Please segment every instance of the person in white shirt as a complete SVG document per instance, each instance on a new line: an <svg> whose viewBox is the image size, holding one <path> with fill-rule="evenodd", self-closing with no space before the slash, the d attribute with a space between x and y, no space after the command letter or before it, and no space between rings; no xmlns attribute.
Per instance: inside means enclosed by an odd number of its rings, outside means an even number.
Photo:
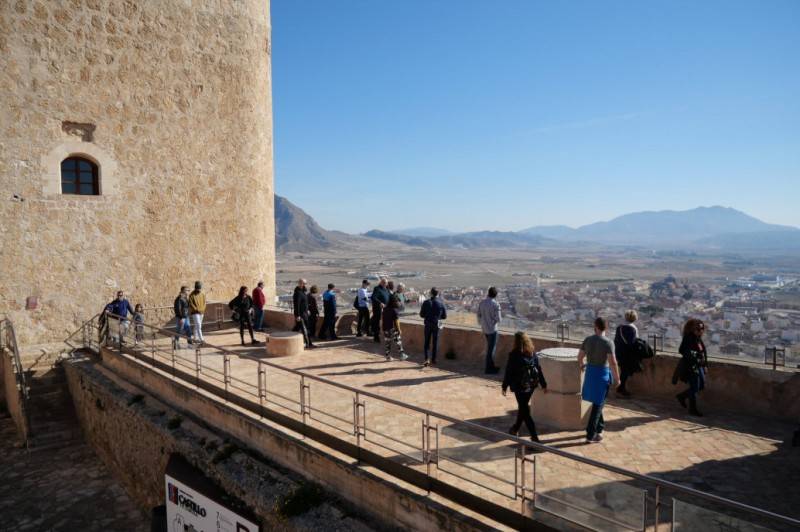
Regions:
<svg viewBox="0 0 800 532"><path fill-rule="evenodd" d="M358 289L355 305L358 313L357 322L357 332L356 336L360 337L364 335L370 336L370 317L369 306L371 298L371 292L369 291L370 283L368 279L363 279L361 288Z"/></svg>
<svg viewBox="0 0 800 532"><path fill-rule="evenodd" d="M490 287L487 293L487 297L479 304L477 312L477 317L487 341L487 347L485 371L486 374L497 374L500 370L494 360L498 337L498 328L501 317L500 305L496 300L498 293L496 287Z"/></svg>

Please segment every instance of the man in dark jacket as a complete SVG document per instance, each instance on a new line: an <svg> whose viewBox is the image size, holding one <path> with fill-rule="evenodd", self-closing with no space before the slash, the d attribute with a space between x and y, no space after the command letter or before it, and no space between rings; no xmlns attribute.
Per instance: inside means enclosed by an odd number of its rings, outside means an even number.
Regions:
<svg viewBox="0 0 800 532"><path fill-rule="evenodd" d="M435 365L438 348L438 342L439 332L443 324L441 322L447 318L446 309L444 305L437 297L439 293L434 286L430 291L430 298L423 302L420 312L420 317L424 318L424 355L425 359L424 366ZM431 356L429 362L429 351Z"/></svg>
<svg viewBox="0 0 800 532"><path fill-rule="evenodd" d="M391 295L387 287L387 280L385 277L381 277L378 285L374 289L371 297L372 303L372 329L374 342L380 343L380 336L382 311L388 303Z"/></svg>
<svg viewBox="0 0 800 532"><path fill-rule="evenodd" d="M335 329L337 306L335 287L334 283L329 283L328 288L323 294L323 307L324 315L322 327L319 334L319 339L323 339L338 340Z"/></svg>
<svg viewBox="0 0 800 532"><path fill-rule="evenodd" d="M180 334L186 335L188 345L192 343L188 296L188 286L181 286L180 292L174 301L174 311L176 322L176 332L178 336L173 337L173 344L176 349L180 349Z"/></svg>
<svg viewBox="0 0 800 532"><path fill-rule="evenodd" d="M126 335L129 324L128 315L133 315L133 310L129 302L124 296L124 292L121 290L116 293L116 299L107 305L105 310L109 317L108 325L109 331L113 338L120 343L124 343L124 336Z"/></svg>
<svg viewBox="0 0 800 532"><path fill-rule="evenodd" d="M306 348L314 348L308 333L308 323L309 315L308 300L306 292L306 279L298 279L298 285L294 288L293 299L293 311L296 324L292 331L302 332Z"/></svg>

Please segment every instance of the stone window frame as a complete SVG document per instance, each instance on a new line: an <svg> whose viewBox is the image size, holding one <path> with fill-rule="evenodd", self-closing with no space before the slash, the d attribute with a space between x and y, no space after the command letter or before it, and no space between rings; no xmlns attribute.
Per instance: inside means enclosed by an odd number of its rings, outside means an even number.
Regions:
<svg viewBox="0 0 800 532"><path fill-rule="evenodd" d="M94 143L78 141L71 141L59 144L42 158L42 166L45 172L43 192L45 196L64 196L71 199L88 198L97 198L116 195L119 190L119 186L116 161L105 151ZM62 194L61 179L61 162L70 157L80 157L91 161L97 166L98 176L98 195Z"/></svg>

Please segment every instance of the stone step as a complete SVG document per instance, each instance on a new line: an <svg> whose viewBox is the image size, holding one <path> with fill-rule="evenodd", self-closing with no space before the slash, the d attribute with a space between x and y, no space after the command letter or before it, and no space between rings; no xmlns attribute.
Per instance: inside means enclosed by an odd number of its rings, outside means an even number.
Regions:
<svg viewBox="0 0 800 532"><path fill-rule="evenodd" d="M53 430L49 432L34 432L32 437L29 440L29 447L43 450L46 448L62 448L66 446L82 442L82 437L79 430L76 425L75 429L67 428L59 430Z"/></svg>

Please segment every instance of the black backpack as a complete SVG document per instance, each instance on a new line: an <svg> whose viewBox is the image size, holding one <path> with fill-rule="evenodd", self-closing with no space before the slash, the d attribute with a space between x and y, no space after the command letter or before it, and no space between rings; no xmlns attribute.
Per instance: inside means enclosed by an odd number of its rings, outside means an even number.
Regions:
<svg viewBox="0 0 800 532"><path fill-rule="evenodd" d="M631 350L637 359L642 360L652 358L654 357L655 353L653 349L645 340L641 338L637 338L631 346Z"/></svg>
<svg viewBox="0 0 800 532"><path fill-rule="evenodd" d="M537 365L533 363L524 363L524 370L521 384L523 385L522 388L526 388L525 384L529 383L532 389L536 389L540 383L540 377L539 370Z"/></svg>
<svg viewBox="0 0 800 532"><path fill-rule="evenodd" d="M353 303L353 308L357 310L360 308L358 304L359 300L359 296L357 294L356 296Z"/></svg>

